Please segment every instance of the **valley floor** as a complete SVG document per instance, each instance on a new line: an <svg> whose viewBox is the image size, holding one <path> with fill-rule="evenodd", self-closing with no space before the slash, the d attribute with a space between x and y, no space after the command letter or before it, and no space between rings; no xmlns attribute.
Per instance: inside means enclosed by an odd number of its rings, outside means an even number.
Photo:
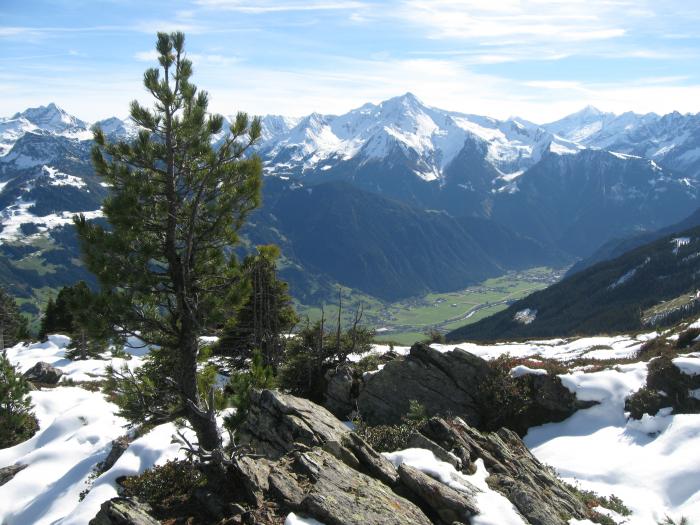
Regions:
<svg viewBox="0 0 700 525"><path fill-rule="evenodd" d="M352 291L344 292L343 323L350 325L355 311L361 304L364 309L363 314L364 323L376 330L376 340L409 345L419 340L425 339L427 331L434 330L443 333L480 320L504 309L512 303L534 292L545 288L561 279L567 270L541 267L506 274L500 277L490 279L465 289L452 292L428 294L424 296L389 303ZM298 309L302 317L307 316L313 321L321 317L320 308L300 305ZM329 305L324 312L326 319L337 319L337 306Z"/></svg>
<svg viewBox="0 0 700 525"><path fill-rule="evenodd" d="M654 333L636 336L596 337L568 341L562 340L483 346L464 344L457 346L488 359L506 353L535 360L542 357L564 361L582 357L600 360L604 367L574 369L561 376L563 383L581 399L599 401L598 405L578 412L563 422L530 429L524 441L539 459L553 467L567 481L606 496L617 495L633 512L627 519L605 510L618 523L654 525L668 516L678 522L684 516L697 525L700 521L700 415L673 415L665 411L639 421L627 420L624 411L624 398L644 384L648 363L641 362L611 365L604 360L631 358L646 340L667 336ZM125 453L110 470L95 478L92 469L108 455L111 441L126 433L125 421L116 415L116 407L99 392L89 388L89 383L100 379L107 363L140 365L145 349L128 350L133 355L126 361L106 355L104 360L70 361L64 357L69 340L62 336L52 336L48 342L8 349L8 357L25 371L41 359L65 371L61 384L53 388L44 388L31 393L41 429L33 438L12 448L0 450L0 468L20 462L29 466L0 488L0 522L7 525L42 524L62 525L87 523L96 513L101 503L117 495L115 481L118 476L135 474L182 455L179 444L171 442L175 429L172 424L161 425L133 441ZM681 359L687 373L700 372L700 353L690 354ZM392 457L420 463L422 455L411 450ZM451 350L455 345L434 345L437 350ZM372 352L385 352L389 347L377 345ZM496 496L491 513L500 512ZM287 523L304 523L291 515ZM406 353L408 348L396 346L395 351ZM440 469L440 461L425 468ZM480 523L506 523L496 521L476 520Z"/></svg>

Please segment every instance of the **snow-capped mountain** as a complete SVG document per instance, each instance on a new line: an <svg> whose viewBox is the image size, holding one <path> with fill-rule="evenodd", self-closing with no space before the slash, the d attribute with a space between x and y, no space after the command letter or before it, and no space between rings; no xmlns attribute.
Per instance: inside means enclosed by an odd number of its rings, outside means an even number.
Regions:
<svg viewBox="0 0 700 525"><path fill-rule="evenodd" d="M484 154L489 164L506 178L524 170L536 163L546 151L561 153L576 152L580 147L569 141L556 136L537 125L518 119L502 121L490 118L447 111L427 106L410 93L376 104L366 104L341 116L312 114L297 121L276 119L263 122L265 140L258 149L265 160L268 173L289 176L310 176L331 175L330 171L346 171L345 163L352 162L358 168L374 163L378 160L404 164L414 175L426 181L442 180L446 169L460 153L467 142L475 141L485 145Z"/></svg>
<svg viewBox="0 0 700 525"><path fill-rule="evenodd" d="M543 128L561 137L574 142L584 142L591 136L599 132L617 117L612 113L603 112L594 107L589 105L582 110L567 116L557 121L544 125Z"/></svg>
<svg viewBox="0 0 700 525"><path fill-rule="evenodd" d="M692 178L700 177L700 114L682 114L675 112L662 116L652 113L642 115L629 112L618 115L603 113L592 107L554 123L543 125L551 132L578 142L587 147L599 148L652 159L669 168L684 173Z"/></svg>

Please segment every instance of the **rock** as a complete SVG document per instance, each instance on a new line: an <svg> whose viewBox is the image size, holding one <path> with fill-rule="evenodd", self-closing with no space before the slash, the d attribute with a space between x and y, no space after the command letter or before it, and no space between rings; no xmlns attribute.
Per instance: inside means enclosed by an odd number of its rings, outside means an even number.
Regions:
<svg viewBox="0 0 700 525"><path fill-rule="evenodd" d="M239 428L237 435L240 444L245 445L257 454L262 455L270 459L278 459L289 452L317 447L322 448L350 466L391 484L398 480L398 475L394 466L380 454L373 450L358 436L325 409L307 400L270 390L251 394L251 402L248 416Z"/></svg>
<svg viewBox="0 0 700 525"><path fill-rule="evenodd" d="M470 485L466 485L460 480L465 489L464 491L459 491L433 478L411 466L401 464L398 469L401 481L437 515L446 523L451 523L458 521L469 522L471 517L479 512L476 500L476 495L480 490Z"/></svg>
<svg viewBox="0 0 700 525"><path fill-rule="evenodd" d="M98 471L98 475L110 470L127 449L129 445L129 439L125 435L112 441L112 447L108 455L99 467Z"/></svg>
<svg viewBox="0 0 700 525"><path fill-rule="evenodd" d="M323 406L338 418L343 419L347 418L354 409L354 397L353 392L356 390L355 381L351 366L347 364L342 364L334 370L329 370L326 374L326 382L327 384Z"/></svg>
<svg viewBox="0 0 700 525"><path fill-rule="evenodd" d="M1 468L0 469L0 487L12 480L16 475L18 473L27 467L27 465L21 464L16 464Z"/></svg>
<svg viewBox="0 0 700 525"><path fill-rule="evenodd" d="M458 418L448 421L438 418L432 418L419 429L423 434L447 450L469 455L471 461L481 458L490 475L487 479L488 485L508 498L531 525L564 525L568 523L566 516L579 519L586 519L588 515L586 507L556 476L533 456L516 433L505 428L493 433L483 433L471 427Z"/></svg>
<svg viewBox="0 0 700 525"><path fill-rule="evenodd" d="M490 370L485 360L458 348L449 352L441 353L422 343L416 343L406 358L393 360L386 364L382 370L369 376L366 380L357 400L358 409L364 421L370 425L387 424L399 424L408 412L411 400L415 400L423 406L429 415L459 415L471 424L478 425L480 421L480 413L478 403L478 390L481 380L489 374Z"/></svg>
<svg viewBox="0 0 700 525"><path fill-rule="evenodd" d="M45 362L38 362L30 369L26 371L23 375L24 378L34 383L38 383L52 385L57 384L64 372Z"/></svg>
<svg viewBox="0 0 700 525"><path fill-rule="evenodd" d="M485 425L487 430L496 430L502 427L506 427L514 431L520 436L524 436L529 428L551 422L559 422L564 420L580 409L590 407L598 403L591 401L579 401L574 394L565 387L558 376L546 374L542 375L526 374L513 380L524 386L524 390L528 392L526 405L516 414L510 413L497 406L482 408L482 413L494 415Z"/></svg>
<svg viewBox="0 0 700 525"><path fill-rule="evenodd" d="M311 516L327 525L430 525L430 521L416 505L395 493L387 486L379 481L352 469L328 453L318 450L299 454L294 466L304 474L310 484L297 510Z"/></svg>
<svg viewBox="0 0 700 525"><path fill-rule="evenodd" d="M159 525L160 522L150 515L151 509L147 504L141 503L134 499L117 497L107 501L102 504L100 510L95 517L89 523L89 525Z"/></svg>
<svg viewBox="0 0 700 525"><path fill-rule="evenodd" d="M308 447L321 446L329 441L341 442L343 436L351 431L325 409L308 400L270 390L251 393L251 402L248 416L238 429L237 436L240 444L245 445L260 454L272 459L277 459L301 445Z"/></svg>
<svg viewBox="0 0 700 525"><path fill-rule="evenodd" d="M675 365L670 356L664 356L649 361L646 386L626 399L625 410L629 412L632 418L639 419L646 413L650 415L656 415L661 408L672 407L674 414L685 414L700 413L700 400L689 393L700 388L700 376L693 376L685 374Z"/></svg>
<svg viewBox="0 0 700 525"><path fill-rule="evenodd" d="M268 480L270 473L271 467L269 462L263 458L256 460L246 456L232 459L232 464L229 468L230 472L240 484L245 492L246 498L252 505L261 506L264 500L264 494L269 489Z"/></svg>
<svg viewBox="0 0 700 525"><path fill-rule="evenodd" d="M220 520L224 518L228 510L221 498L210 489L206 487L197 487L192 494L194 498L207 515L216 520Z"/></svg>
<svg viewBox="0 0 700 525"><path fill-rule="evenodd" d="M413 432L409 438L408 443L408 448L418 448L430 450L438 460L449 463L457 470L462 470L462 460L453 453L447 451L437 444L419 432Z"/></svg>

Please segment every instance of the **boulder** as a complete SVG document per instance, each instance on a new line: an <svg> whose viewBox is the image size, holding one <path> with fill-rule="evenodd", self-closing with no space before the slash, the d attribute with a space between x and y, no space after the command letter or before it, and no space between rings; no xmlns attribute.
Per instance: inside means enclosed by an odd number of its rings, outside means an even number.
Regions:
<svg viewBox="0 0 700 525"><path fill-rule="evenodd" d="M471 424L478 425L480 421L480 413L478 399L479 384L490 372L487 361L458 348L444 353L439 352L422 343L416 343L406 358L393 360L386 364L382 370L369 376L366 380L357 400L358 409L364 421L370 425L387 424L399 424L410 409L410 402L415 400L423 406L429 415L459 415Z"/></svg>
<svg viewBox="0 0 700 525"><path fill-rule="evenodd" d="M307 447L321 446L330 441L341 443L342 437L351 431L327 410L308 400L270 390L265 390L258 392L252 392L249 412L248 416L238 429L237 434L239 444L247 446L256 453L272 459L277 459L294 450L300 445Z"/></svg>
<svg viewBox="0 0 700 525"><path fill-rule="evenodd" d="M476 500L476 494L481 491L475 487L461 483L465 490L457 490L431 477L415 468L408 465L402 464L398 469L401 481L427 506L446 523L461 522L469 523L471 517L479 512Z"/></svg>
<svg viewBox="0 0 700 525"><path fill-rule="evenodd" d="M551 422L560 422L574 414L577 410L590 407L598 403L594 401L579 401L573 393L564 386L558 376L546 374L542 375L528 374L513 379L526 394L524 397L525 405L514 413L501 406L482 406L482 413L484 417L482 424L482 430L497 430L502 427L506 427L514 431L520 436L524 436L529 428Z"/></svg>
<svg viewBox="0 0 700 525"><path fill-rule="evenodd" d="M27 465L21 464L16 464L1 468L0 469L0 487L12 480L16 475L18 473L27 467Z"/></svg>
<svg viewBox="0 0 700 525"><path fill-rule="evenodd" d="M589 516L585 505L545 466L535 458L516 433L504 428L492 433L483 433L471 427L459 418L448 421L438 418L433 418L420 427L420 431L428 438L459 457L468 456L470 463L481 458L490 475L487 479L488 485L509 499L531 525L567 525L566 516L579 519L585 519Z"/></svg>
<svg viewBox="0 0 700 525"><path fill-rule="evenodd" d="M354 401L355 381L352 369L349 364L342 364L335 369L327 371L325 380L327 384L323 406L338 418L343 419L347 418L354 409Z"/></svg>
<svg viewBox="0 0 700 525"><path fill-rule="evenodd" d="M127 449L129 445L129 440L127 436L123 436L112 441L110 452L105 459L99 466L98 475L110 470Z"/></svg>
<svg viewBox="0 0 700 525"><path fill-rule="evenodd" d="M30 369L23 374L24 378L34 383L53 385L57 384L63 374L63 371L45 362L38 362Z"/></svg>
<svg viewBox="0 0 700 525"><path fill-rule="evenodd" d="M117 497L107 501L102 504L100 510L95 517L89 523L89 525L160 525L160 522L151 516L151 509L149 505L140 502L134 499Z"/></svg>
<svg viewBox="0 0 700 525"><path fill-rule="evenodd" d="M358 436L325 409L307 400L272 390L251 393L251 402L248 416L239 428L237 434L239 444L244 445L257 454L273 460L295 450L307 450L314 447L322 448L350 466L391 484L398 480L398 475L393 465L380 454L375 451Z"/></svg>

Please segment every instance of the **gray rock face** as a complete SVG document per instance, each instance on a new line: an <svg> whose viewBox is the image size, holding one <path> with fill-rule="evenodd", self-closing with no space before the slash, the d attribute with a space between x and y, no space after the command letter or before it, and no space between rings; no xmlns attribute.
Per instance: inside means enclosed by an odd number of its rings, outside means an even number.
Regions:
<svg viewBox="0 0 700 525"><path fill-rule="evenodd" d="M476 500L476 495L479 491L476 487L464 485L465 490L458 491L443 483L408 465L401 465L398 470L401 481L421 500L428 506L446 523L461 522L469 523L471 517L479 512Z"/></svg>
<svg viewBox="0 0 700 525"><path fill-rule="evenodd" d="M30 369L23 374L24 378L34 383L39 383L52 385L57 384L64 372L45 362L38 362Z"/></svg>
<svg viewBox="0 0 700 525"><path fill-rule="evenodd" d="M325 409L307 400L271 390L251 393L251 404L248 417L240 427L237 436L240 444L247 445L257 453L273 459L277 459L301 445L308 447L321 446L328 442L341 442L343 436L349 433L349 429Z"/></svg>
<svg viewBox="0 0 700 525"><path fill-rule="evenodd" d="M103 503L97 515L89 523L89 525L159 525L160 522L150 515L151 510L149 506L132 499L124 498L114 498Z"/></svg>
<svg viewBox="0 0 700 525"><path fill-rule="evenodd" d="M20 464L17 464L1 468L0 469L0 487L12 480L16 475L18 473L27 467L27 465Z"/></svg>
<svg viewBox="0 0 700 525"><path fill-rule="evenodd" d="M398 424L409 410L409 404L413 399L424 406L429 415L458 415L471 424L478 425L480 421L478 401L478 389L480 381L490 373L486 361L458 348L446 353L441 353L422 343L417 343L411 348L410 353L405 359L398 359L387 363L381 371L370 376L366 381L357 400L358 409L363 419L370 425L383 424Z"/></svg>
<svg viewBox="0 0 700 525"><path fill-rule="evenodd" d="M471 462L481 457L490 475L487 482L491 488L500 492L510 500L531 525L567 525L569 517L584 519L588 517L587 510L581 501L550 471L532 455L517 434L507 429L502 429L493 433L482 433L472 428L459 419L448 421L434 417L421 427L421 432L442 447L460 457L468 457Z"/></svg>
<svg viewBox="0 0 700 525"><path fill-rule="evenodd" d="M418 506L393 492L388 486L377 480L356 471L326 452L317 450L299 454L295 459L293 468L302 473L298 492L303 493L297 510L310 515L328 525L427 525L431 523Z"/></svg>

